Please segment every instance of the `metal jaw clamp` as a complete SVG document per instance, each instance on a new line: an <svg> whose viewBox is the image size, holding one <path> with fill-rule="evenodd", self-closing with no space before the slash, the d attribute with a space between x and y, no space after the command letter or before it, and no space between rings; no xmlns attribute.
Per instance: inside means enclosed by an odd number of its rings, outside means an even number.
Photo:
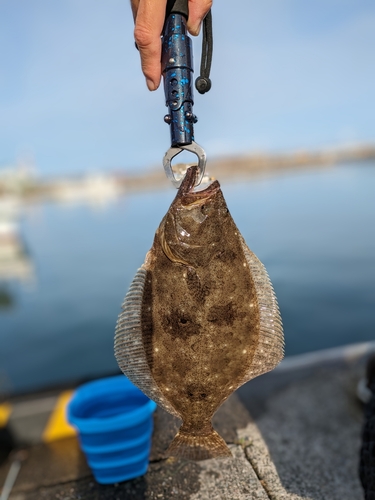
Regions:
<svg viewBox="0 0 375 500"><path fill-rule="evenodd" d="M197 119L193 112L193 63L191 41L187 33L186 20L188 16L187 7L187 1L176 0L172 5L167 15L163 31L162 48L162 70L166 103L169 111L163 120L170 125L171 141L171 146L164 156L163 165L167 176L177 188L181 185L183 176L176 177L171 165L172 159L184 150L194 153L198 159L198 175L196 185L199 185L204 175L206 163L206 155L204 150L194 142L194 131L193 126Z"/></svg>

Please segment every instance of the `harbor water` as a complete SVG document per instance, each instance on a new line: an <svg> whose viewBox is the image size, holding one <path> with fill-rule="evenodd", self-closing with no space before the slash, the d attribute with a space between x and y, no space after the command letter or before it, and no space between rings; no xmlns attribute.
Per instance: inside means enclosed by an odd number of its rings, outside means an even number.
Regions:
<svg viewBox="0 0 375 500"><path fill-rule="evenodd" d="M19 233L22 239L20 263L26 271L17 277L0 271L0 393L21 393L116 373L118 368L113 354L113 340L115 324L122 300L135 273L152 243L153 236L174 195L174 190L166 190L121 196L104 205L40 203L21 207L19 218ZM222 188L232 215L248 245L266 266L277 294L284 324L287 356L352 343L375 339L375 162L338 165L331 168L281 174L261 179L232 183L228 181L222 182Z"/></svg>

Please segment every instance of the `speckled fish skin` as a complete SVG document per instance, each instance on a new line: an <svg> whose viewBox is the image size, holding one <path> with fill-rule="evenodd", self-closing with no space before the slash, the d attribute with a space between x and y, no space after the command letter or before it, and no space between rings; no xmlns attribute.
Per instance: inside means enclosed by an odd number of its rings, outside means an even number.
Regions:
<svg viewBox="0 0 375 500"><path fill-rule="evenodd" d="M197 168L192 166L187 172L176 197L156 232L153 245L136 275L125 298L116 328L115 353L120 368L140 389L164 409L182 419L182 426L168 449L168 454L196 460L231 455L223 439L213 430L211 423L212 416L233 391L249 380L274 368L283 358L283 332L277 301L264 266L247 247L228 210L218 181L214 181L204 191L194 191Z"/></svg>

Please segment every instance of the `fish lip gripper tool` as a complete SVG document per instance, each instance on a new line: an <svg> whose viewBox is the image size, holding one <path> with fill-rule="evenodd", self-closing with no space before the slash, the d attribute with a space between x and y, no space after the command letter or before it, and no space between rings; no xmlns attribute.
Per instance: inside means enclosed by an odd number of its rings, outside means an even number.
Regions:
<svg viewBox="0 0 375 500"><path fill-rule="evenodd" d="M194 153L198 159L198 172L196 185L200 184L204 175L206 163L206 153L194 140L194 124L198 121L193 112L193 66L192 43L187 31L186 23L188 16L188 0L169 0L167 4L166 18L163 30L162 41L162 62L161 60L166 105L169 113L165 115L164 120L170 126L171 144L163 159L163 165L167 176L177 189L180 185L183 178L177 179L172 169L171 160L184 150Z"/></svg>

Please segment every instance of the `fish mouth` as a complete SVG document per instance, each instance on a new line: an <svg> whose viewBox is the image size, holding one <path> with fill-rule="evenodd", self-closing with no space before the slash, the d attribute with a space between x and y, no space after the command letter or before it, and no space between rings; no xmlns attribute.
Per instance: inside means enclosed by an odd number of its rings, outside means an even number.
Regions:
<svg viewBox="0 0 375 500"><path fill-rule="evenodd" d="M185 176L178 191L177 197L181 202L183 206L189 206L199 204L204 201L214 196L220 189L220 185L218 181L214 180L205 188L201 190L196 190L195 185L198 173L198 166L195 165L188 168Z"/></svg>

